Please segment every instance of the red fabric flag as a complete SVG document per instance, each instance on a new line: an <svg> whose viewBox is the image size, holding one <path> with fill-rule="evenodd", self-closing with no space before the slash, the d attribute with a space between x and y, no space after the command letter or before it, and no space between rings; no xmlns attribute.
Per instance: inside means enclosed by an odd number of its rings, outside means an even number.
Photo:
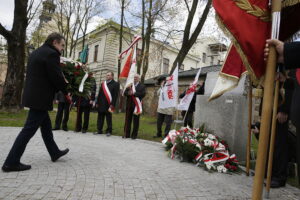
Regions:
<svg viewBox="0 0 300 200"><path fill-rule="evenodd" d="M265 74L265 63L263 59L263 52L266 39L270 38L271 23L269 18L270 16L268 4L269 0L213 0L213 5L216 11L216 17L220 26L223 30L230 38L232 40L233 44L228 53L215 87L210 99L216 98L231 89L238 85L239 79L244 73L249 72L254 82L258 83L258 80ZM300 29L299 19L300 15L300 2L297 0L285 0L282 4L283 8L281 14L281 20L280 39L285 40Z"/></svg>
<svg viewBox="0 0 300 200"><path fill-rule="evenodd" d="M132 49L129 55L126 60L121 73L120 74L119 78L127 78L130 70L132 57L133 53L133 49Z"/></svg>

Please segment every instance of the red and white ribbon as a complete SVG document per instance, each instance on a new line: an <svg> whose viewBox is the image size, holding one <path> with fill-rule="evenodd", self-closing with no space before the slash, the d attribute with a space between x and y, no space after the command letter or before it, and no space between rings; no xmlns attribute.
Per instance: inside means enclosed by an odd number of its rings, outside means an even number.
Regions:
<svg viewBox="0 0 300 200"><path fill-rule="evenodd" d="M128 48L119 55L119 58L122 59L124 55L126 55L131 48L141 39L141 36L136 36L133 41Z"/></svg>
<svg viewBox="0 0 300 200"><path fill-rule="evenodd" d="M229 155L227 151L223 152L218 152L205 155L206 157L210 157L211 155L211 158L205 159L204 158L204 163L210 163L212 164L221 162L226 161L229 157Z"/></svg>
<svg viewBox="0 0 300 200"><path fill-rule="evenodd" d="M142 112L142 103L138 97L135 97L132 95L133 100L135 105L134 114L137 115L141 114Z"/></svg>
<svg viewBox="0 0 300 200"><path fill-rule="evenodd" d="M107 101L110 106L110 108L109 108L111 111L112 113L114 110L113 106L110 105L112 101L112 96L107 85L107 82L105 81L103 82L102 83L102 88Z"/></svg>

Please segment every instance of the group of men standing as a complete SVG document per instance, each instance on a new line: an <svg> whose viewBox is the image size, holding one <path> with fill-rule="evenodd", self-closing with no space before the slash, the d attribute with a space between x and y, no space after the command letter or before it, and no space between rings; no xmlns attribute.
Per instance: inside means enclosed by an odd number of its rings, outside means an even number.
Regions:
<svg viewBox="0 0 300 200"><path fill-rule="evenodd" d="M112 114L114 113L117 101L120 91L120 84L114 80L114 73L109 71L106 75L106 80L102 82L99 86L99 92L96 98L96 83L92 90L89 98L79 97L73 97L73 101L78 110L77 118L76 123L75 132L79 132L86 133L88 129L89 121L90 110L94 107L98 113L97 124L97 132L94 134L101 134L105 133L109 137L112 133L113 128L112 121ZM136 139L138 134L139 124L140 115L134 115L134 110L136 106L135 102L133 97L137 97L141 101L145 95L145 87L140 81L140 77L137 73L134 77L134 85L135 89L133 93L132 86L127 87L124 92L124 96L126 96L126 113L124 129L124 138L129 138ZM64 131L68 131L67 121L69 117L70 103L66 101L64 94L60 90L55 97L55 102L58 103L58 109L55 122L55 126L52 130L59 130L62 123L62 128ZM106 120L107 127L104 133L103 129L105 119ZM131 134L131 130L132 118L133 120L133 129ZM82 124L82 115L84 112L84 116L83 125Z"/></svg>

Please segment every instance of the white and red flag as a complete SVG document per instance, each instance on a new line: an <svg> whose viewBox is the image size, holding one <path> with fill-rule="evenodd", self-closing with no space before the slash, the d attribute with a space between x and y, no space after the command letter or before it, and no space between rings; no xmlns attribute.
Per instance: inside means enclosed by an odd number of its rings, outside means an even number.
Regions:
<svg viewBox="0 0 300 200"><path fill-rule="evenodd" d="M177 108L178 110L182 110L187 111L192 100L195 93L197 87L197 83L201 72L201 68L200 68L197 73L192 84L190 86L186 92L184 97L181 99L179 104Z"/></svg>
<svg viewBox="0 0 300 200"><path fill-rule="evenodd" d="M159 104L158 107L164 109L164 108L177 107L178 89L178 64L173 73L169 78L168 76L166 83L162 88L160 92L159 100Z"/></svg>

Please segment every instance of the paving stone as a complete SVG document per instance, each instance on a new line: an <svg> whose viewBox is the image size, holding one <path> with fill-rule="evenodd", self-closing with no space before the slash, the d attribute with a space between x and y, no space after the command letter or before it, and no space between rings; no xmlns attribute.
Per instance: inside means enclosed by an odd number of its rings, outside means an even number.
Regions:
<svg viewBox="0 0 300 200"><path fill-rule="evenodd" d="M163 144L141 140L130 140L115 136L108 137L91 133L83 134L74 134L73 132L55 131L54 136L59 148L70 148L70 153L54 163L51 160L42 140L39 130L29 143L22 158L22 162L33 165L31 170L22 172L6 173L0 172L0 199L6 200L15 199L25 200L40 199L51 200L55 199L70 200L171 200L241 200L251 199L253 177L248 177L244 175L234 175L210 173L189 163L181 163L177 160L170 159L165 152ZM21 128L0 127L0 161L3 162ZM288 185L284 188L271 190L270 199L287 200L300 199L300 190Z"/></svg>

